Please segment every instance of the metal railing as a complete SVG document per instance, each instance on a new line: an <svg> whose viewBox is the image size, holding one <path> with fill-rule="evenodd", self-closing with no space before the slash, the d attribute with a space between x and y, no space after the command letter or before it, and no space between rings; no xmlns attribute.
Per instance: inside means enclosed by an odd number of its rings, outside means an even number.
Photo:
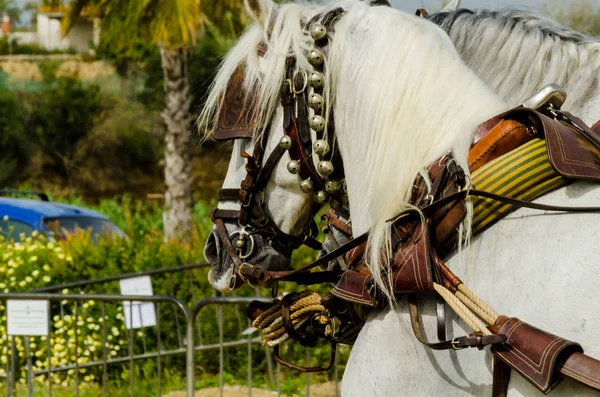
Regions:
<svg viewBox="0 0 600 397"><path fill-rule="evenodd" d="M0 294L0 306L8 300L47 300L50 309L48 323L50 330L46 343L48 365L44 369L34 365L35 353L31 347L31 338L12 336L6 338L4 345L7 351L6 374L0 374L0 379L6 380L6 396L13 396L16 390L17 374L20 369L27 373L27 395L31 396L35 391L35 377L47 376L47 395L51 397L53 377L64 372L74 375L75 396L79 396L80 374L81 369L94 369L100 376L103 397L107 396L107 386L110 366L128 366L130 396L134 396L135 380L134 363L143 360L154 360L156 367L156 394L161 396L163 383L163 362L165 358L180 355L185 357L186 389L187 397L193 397L197 359L196 353L209 350L219 351L219 380L220 396L224 391L224 363L225 349L247 346L248 395L252 394L252 344L261 344L260 338L253 338L251 334L244 335L243 331L249 328L249 320L243 320L237 309L233 320L238 326L234 333L242 336L232 340L226 340L223 324L224 320L223 307L228 306L238 308L254 300L270 301L270 299L258 297L211 297L199 300L191 282L185 299L168 296L131 296L107 294L89 294L84 290L125 279L143 276L171 276L206 268L207 263L196 263L169 268L138 272L41 288L29 293L16 293ZM141 303L150 303L154 307L156 322L153 327L137 329L125 327L125 318L115 323L125 328L127 343L123 347L127 354L114 356L105 354L109 337L107 319L115 314L114 305L123 306L119 313L129 312L129 321L131 326L136 310L141 310ZM79 325L79 317L83 317L85 302L98 302L95 315L101 318L101 336L102 356L80 363L79 339L80 331L85 325ZM74 317L75 361L52 366L53 346L50 341L53 333L57 331L56 323ZM206 343L201 329L208 321L215 321L203 314L209 306L215 307L219 342ZM275 373L270 349L264 348L268 378L272 388L275 383L278 397L281 391L280 382L281 367L277 364ZM339 395L337 361L334 373L336 396ZM20 337L25 359L18 357L17 346ZM306 395L310 396L310 375L306 374ZM80 294L64 294L55 292L66 290L78 290ZM163 317L168 319L169 332L165 334ZM177 294L170 278L170 292ZM187 306L184 302L198 302L192 306Z"/></svg>
<svg viewBox="0 0 600 397"><path fill-rule="evenodd" d="M0 302L5 302L9 300L42 300L47 301L49 306L48 315L49 332L45 339L47 352L47 365L45 369L34 369L30 336L10 336L6 341L8 353L6 375L1 376L6 379L6 395L12 397L15 393L17 365L17 338L22 338L25 350L25 357L27 377L27 396L33 396L35 391L34 377L42 375L47 377L47 395L52 396L53 380L53 375L59 373L73 370L74 374L75 390L74 395L78 397L81 383L80 374L81 370L93 367L102 367L102 396L107 397L107 377L108 365L120 363L129 363L129 382L130 396L134 396L135 373L134 368L134 361L142 359L156 359L157 371L157 394L161 396L162 373L161 369L162 359L167 356L184 353L187 349L163 349L163 332L161 328L161 304L168 304L184 317L186 323L189 322L190 314L188 307L177 299L165 296L127 296L119 295L85 294L75 295L35 293L6 293L0 295ZM134 349L136 340L134 328L130 327L126 330L128 340L127 347L128 355L119 357L112 357L108 355L109 339L106 303L124 303L129 302L129 319L133 318L134 302L145 302L152 303L157 311L156 320L156 338L155 351L150 352L146 351L146 341L143 342L145 352L135 354ZM52 302L60 303L62 311L66 302L73 303L73 315L76 319L73 323L74 346L76 358L73 363L53 366L53 349L57 348L56 343L52 343L53 318L52 313ZM101 328L102 359L80 362L80 342L81 328L84 324L79 321L80 302L91 302L100 302ZM64 321L66 315L62 312L60 321Z"/></svg>

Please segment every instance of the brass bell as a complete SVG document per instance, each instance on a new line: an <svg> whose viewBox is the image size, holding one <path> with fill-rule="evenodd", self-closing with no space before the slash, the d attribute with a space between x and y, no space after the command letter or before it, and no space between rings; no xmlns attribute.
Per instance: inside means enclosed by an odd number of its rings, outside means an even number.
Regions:
<svg viewBox="0 0 600 397"><path fill-rule="evenodd" d="M289 136L285 135L280 139L279 146L286 150L290 150L292 146L292 140Z"/></svg>
<svg viewBox="0 0 600 397"><path fill-rule="evenodd" d="M334 195L338 193L340 189L340 184L336 181L327 181L325 184L325 189L327 193Z"/></svg>
<svg viewBox="0 0 600 397"><path fill-rule="evenodd" d="M245 240L240 238L239 237L236 241L235 245L237 249L243 249L245 245Z"/></svg>
<svg viewBox="0 0 600 397"><path fill-rule="evenodd" d="M313 190L313 183L311 179L309 177L308 179L302 180L300 184L300 189L301 187L302 192L307 193L311 193Z"/></svg>
<svg viewBox="0 0 600 397"><path fill-rule="evenodd" d="M320 161L318 164L318 173L325 177L330 175L334 172L334 168L332 162L328 161Z"/></svg>
<svg viewBox="0 0 600 397"><path fill-rule="evenodd" d="M295 160L290 160L287 165L287 168L290 173L294 174L298 174L300 170L300 165L299 161Z"/></svg>
<svg viewBox="0 0 600 397"><path fill-rule="evenodd" d="M311 28L310 35L311 33L311 38L316 41L322 39L327 33L326 27L324 25L317 23L315 23Z"/></svg>
<svg viewBox="0 0 600 397"><path fill-rule="evenodd" d="M324 99L321 95L314 93L313 93L309 95L308 102L308 106L313 109L317 110L322 108L324 103Z"/></svg>
<svg viewBox="0 0 600 397"><path fill-rule="evenodd" d="M324 75L318 71L314 71L309 74L308 81L309 86L313 87L314 88L319 88L323 86L324 82Z"/></svg>
<svg viewBox="0 0 600 397"><path fill-rule="evenodd" d="M322 132L325 128L325 119L321 116L317 115L313 115L310 119L309 122L310 128L317 132Z"/></svg>
<svg viewBox="0 0 600 397"><path fill-rule="evenodd" d="M321 190L316 193L314 197L314 201L319 204L324 204L327 200L329 198L328 194L324 191Z"/></svg>
<svg viewBox="0 0 600 397"><path fill-rule="evenodd" d="M313 149L316 154L321 157L325 155L330 151L330 147L328 142L325 140L316 140L313 145Z"/></svg>
<svg viewBox="0 0 600 397"><path fill-rule="evenodd" d="M331 199L330 199L329 203L332 209L338 210L342 208L342 204L340 200L333 198Z"/></svg>
<svg viewBox="0 0 600 397"><path fill-rule="evenodd" d="M315 67L321 65L324 61L324 54L318 49L312 49L308 54L307 59L310 64Z"/></svg>

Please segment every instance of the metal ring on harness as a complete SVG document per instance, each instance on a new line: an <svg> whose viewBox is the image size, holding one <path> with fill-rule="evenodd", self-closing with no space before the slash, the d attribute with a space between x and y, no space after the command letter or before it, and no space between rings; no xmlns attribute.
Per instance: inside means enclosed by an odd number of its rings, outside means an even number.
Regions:
<svg viewBox="0 0 600 397"><path fill-rule="evenodd" d="M245 259L251 256L254 251L255 247L255 242L252 234L248 233L244 228L240 229L240 230L232 232L229 236L230 242L235 236L239 236L234 246L239 255L238 255L241 260ZM243 248L247 246L246 242L249 240L250 242L250 248L244 253ZM237 243L239 241L243 241L245 245L238 247Z"/></svg>

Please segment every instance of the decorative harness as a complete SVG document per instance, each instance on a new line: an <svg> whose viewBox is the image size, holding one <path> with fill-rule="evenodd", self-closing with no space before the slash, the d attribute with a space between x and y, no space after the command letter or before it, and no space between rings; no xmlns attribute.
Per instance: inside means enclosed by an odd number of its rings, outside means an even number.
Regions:
<svg viewBox="0 0 600 397"><path fill-rule="evenodd" d="M230 286L231 290L236 286L238 277L251 283L257 279L260 269L246 262L254 253L254 235L262 235L277 251L289 254L303 244L319 251L321 245L315 238L318 233L318 226L312 220L298 236L285 233L276 225L265 202L265 192L268 181L284 154L288 152L291 159L286 166L290 173L300 175L300 189L306 194L313 194L314 204L310 215L311 220L322 205L328 202L334 208L340 208L348 202L344 191L341 159L336 154L333 127L333 114L329 113L329 120L325 121L326 107L323 93L324 83L323 64L333 25L343 12L340 7L327 13L320 23L315 23L319 15L308 23L316 47L308 53L308 60L315 69L309 72L296 69L296 59L290 56L286 58L286 77L281 92L281 104L283 108L283 124L284 136L265 161L265 150L269 136L270 124L255 143L252 155L245 152L240 153L247 160L246 175L239 189L221 189L218 193L218 201L237 201L241 206L240 210L224 210L217 208L211 210L210 215L234 265ZM243 88L245 69L241 64L229 80L223 99L224 108L219 115L214 135L216 139L253 138L256 121L256 109L253 105L253 98L248 98ZM241 230L229 234L225 226L227 221L241 225ZM257 48L257 55L262 56L269 50L264 43ZM318 140L312 143L311 130L316 134ZM309 117L309 108L313 110L313 115Z"/></svg>
<svg viewBox="0 0 600 397"><path fill-rule="evenodd" d="M258 303L249 305L249 314L255 326L265 332L265 343L274 347L276 360L283 365L305 372L325 370L331 367L337 343L353 343L369 308L382 307L383 301L363 260L368 233L358 236L308 265L296 270L268 271L244 262L254 253L253 235L261 235L282 252L290 252L304 243L318 250L316 226L312 221L299 236L283 233L275 224L266 206L264 197L267 181L286 151L290 153L289 172L300 175L302 192L315 195L312 216L326 201L339 212L347 202L341 170L339 157L327 157L335 146L332 118L325 120L324 81L323 72L325 52L335 21L344 13L340 8L308 21L307 26L316 47L308 53L308 61L315 69L309 72L298 70L293 56L286 59L286 76L281 95L284 137L264 162L269 127L255 144L253 154L241 153L247 159L246 176L239 189L221 189L218 201L239 201L240 211L213 209L211 215L221 239L234 263L234 270L230 286L234 289L238 277L253 285L269 287L280 281L292 281L299 284L336 283L331 293L321 299L310 293L290 294L268 306ZM544 205L472 188L469 179L449 152L428 168L431 189L421 177L415 183L410 203L420 210L408 210L389 220L392 225L392 258L387 271L393 281L394 294L408 296L412 326L418 340L435 350L491 346L494 354L493 397L505 396L511 367L544 392L549 392L560 380L558 373L600 390L600 362L584 354L580 345L542 331L517 319L499 315L466 287L441 258L452 250L457 234L456 230L466 214L465 199L472 195L514 206L551 211L600 212L600 207L569 207ZM572 114L559 110L565 96L555 86L542 90L524 106L506 112L483 124L476 133L476 141L469 158L471 169L479 167L536 138L544 138L552 168L564 178L600 180L600 136ZM224 100L226 112L220 113L215 135L217 139L248 138L253 136L255 108L245 109L250 101L241 88L245 72L240 65L228 85ZM415 293L436 291L475 332L459 338L447 339L442 304L438 304L438 342L429 342L422 331ZM279 354L278 344L290 337L307 346L314 346L318 339L327 339L333 347L330 362L324 367L301 367L285 361ZM351 235L351 229L330 212L326 217L329 226L333 225ZM339 260L340 270L311 272L314 267L327 265L332 260ZM237 221L242 229L229 235L225 227L225 221ZM514 121L520 126L507 132L505 121ZM258 50L259 55L269 50L262 44ZM246 124L239 122L249 115L253 115ZM312 144L310 129L318 139ZM309 117L309 107L316 112ZM532 370L532 362L540 365Z"/></svg>

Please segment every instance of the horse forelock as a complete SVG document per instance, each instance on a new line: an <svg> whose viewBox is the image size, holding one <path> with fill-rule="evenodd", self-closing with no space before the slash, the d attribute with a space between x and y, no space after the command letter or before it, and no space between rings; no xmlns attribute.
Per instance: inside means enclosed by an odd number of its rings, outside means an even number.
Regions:
<svg viewBox="0 0 600 397"><path fill-rule="evenodd" d="M446 31L467 64L495 91L511 104L515 105L546 84L555 83L562 85L569 94L565 108L580 113L580 107L599 91L597 76L600 71L600 39L568 28L547 17L533 14L528 10L508 9L495 11L482 9L472 11L463 9L451 12L442 12L431 15L430 20Z"/></svg>

